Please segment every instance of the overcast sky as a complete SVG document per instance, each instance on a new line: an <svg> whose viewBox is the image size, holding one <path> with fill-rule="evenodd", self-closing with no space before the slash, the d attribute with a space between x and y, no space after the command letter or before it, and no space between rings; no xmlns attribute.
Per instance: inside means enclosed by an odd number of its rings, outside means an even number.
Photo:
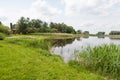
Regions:
<svg viewBox="0 0 120 80"><path fill-rule="evenodd" d="M36 18L43 20L43 21L52 22L50 21L57 22L63 22L74 27L76 30L79 29L83 31L85 31L86 30L92 32L90 33L95 33L98 31L104 31L108 32L112 30L120 30L120 0L0 0L0 21L2 21L2 23L8 26L10 22L14 23L18 22L17 21L21 16L33 18L38 19Z"/></svg>

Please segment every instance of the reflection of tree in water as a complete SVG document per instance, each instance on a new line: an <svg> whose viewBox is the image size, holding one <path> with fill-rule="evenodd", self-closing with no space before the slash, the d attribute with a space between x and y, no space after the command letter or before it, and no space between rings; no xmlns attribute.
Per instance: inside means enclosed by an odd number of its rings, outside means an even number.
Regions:
<svg viewBox="0 0 120 80"><path fill-rule="evenodd" d="M53 39L49 40L52 41L52 45L55 47L62 47L68 44L72 44L72 42L76 39L74 38L70 39Z"/></svg>
<svg viewBox="0 0 120 80"><path fill-rule="evenodd" d="M99 38L103 38L104 40L105 36L96 36Z"/></svg>
<svg viewBox="0 0 120 80"><path fill-rule="evenodd" d="M89 38L89 35L84 35L83 38Z"/></svg>
<svg viewBox="0 0 120 80"><path fill-rule="evenodd" d="M81 41L80 37L79 37L75 39L78 41Z"/></svg>

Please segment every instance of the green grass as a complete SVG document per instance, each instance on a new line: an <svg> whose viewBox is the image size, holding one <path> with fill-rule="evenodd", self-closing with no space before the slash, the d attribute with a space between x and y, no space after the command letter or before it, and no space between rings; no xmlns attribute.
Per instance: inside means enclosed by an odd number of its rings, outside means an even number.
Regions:
<svg viewBox="0 0 120 80"><path fill-rule="evenodd" d="M1 41L0 42L0 80L104 80L104 79L97 75L91 73L82 67L78 66L78 64L74 64L74 62L70 62L69 64L65 64L61 59L60 57L53 55L49 52L50 43L40 39L21 38L8 38L8 39Z"/></svg>
<svg viewBox="0 0 120 80"><path fill-rule="evenodd" d="M78 60L79 64L80 63L88 69L92 71L96 72L100 74L109 77L107 78L112 78L116 80L120 80L120 46L118 46L113 44L107 45L106 43L106 45L94 47L95 48L88 47L88 48L79 54L81 55L75 58Z"/></svg>

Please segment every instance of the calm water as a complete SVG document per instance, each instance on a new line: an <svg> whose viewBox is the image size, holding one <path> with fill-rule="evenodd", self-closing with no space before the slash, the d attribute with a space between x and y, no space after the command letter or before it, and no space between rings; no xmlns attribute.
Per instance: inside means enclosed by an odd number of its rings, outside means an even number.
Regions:
<svg viewBox="0 0 120 80"><path fill-rule="evenodd" d="M65 62L69 62L67 61L72 60L74 59L74 51L77 50L81 51L82 50L85 48L87 48L89 46L93 47L96 46L100 45L113 43L119 45L120 45L120 39L111 39L107 37L105 38L91 37L87 38L78 38L74 39L76 38L72 39L62 39L54 40L54 44L52 48L51 47L51 52L57 55L60 55Z"/></svg>

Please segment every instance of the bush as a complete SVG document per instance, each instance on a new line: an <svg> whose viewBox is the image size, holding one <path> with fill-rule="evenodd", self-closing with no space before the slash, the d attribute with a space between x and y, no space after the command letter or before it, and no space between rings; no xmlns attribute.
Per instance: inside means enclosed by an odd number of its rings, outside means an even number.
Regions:
<svg viewBox="0 0 120 80"><path fill-rule="evenodd" d="M3 34L9 35L10 33L10 29L7 27L1 24L0 25L0 33L5 33Z"/></svg>
<svg viewBox="0 0 120 80"><path fill-rule="evenodd" d="M4 40L5 38L5 34L1 33L0 34L0 40Z"/></svg>

